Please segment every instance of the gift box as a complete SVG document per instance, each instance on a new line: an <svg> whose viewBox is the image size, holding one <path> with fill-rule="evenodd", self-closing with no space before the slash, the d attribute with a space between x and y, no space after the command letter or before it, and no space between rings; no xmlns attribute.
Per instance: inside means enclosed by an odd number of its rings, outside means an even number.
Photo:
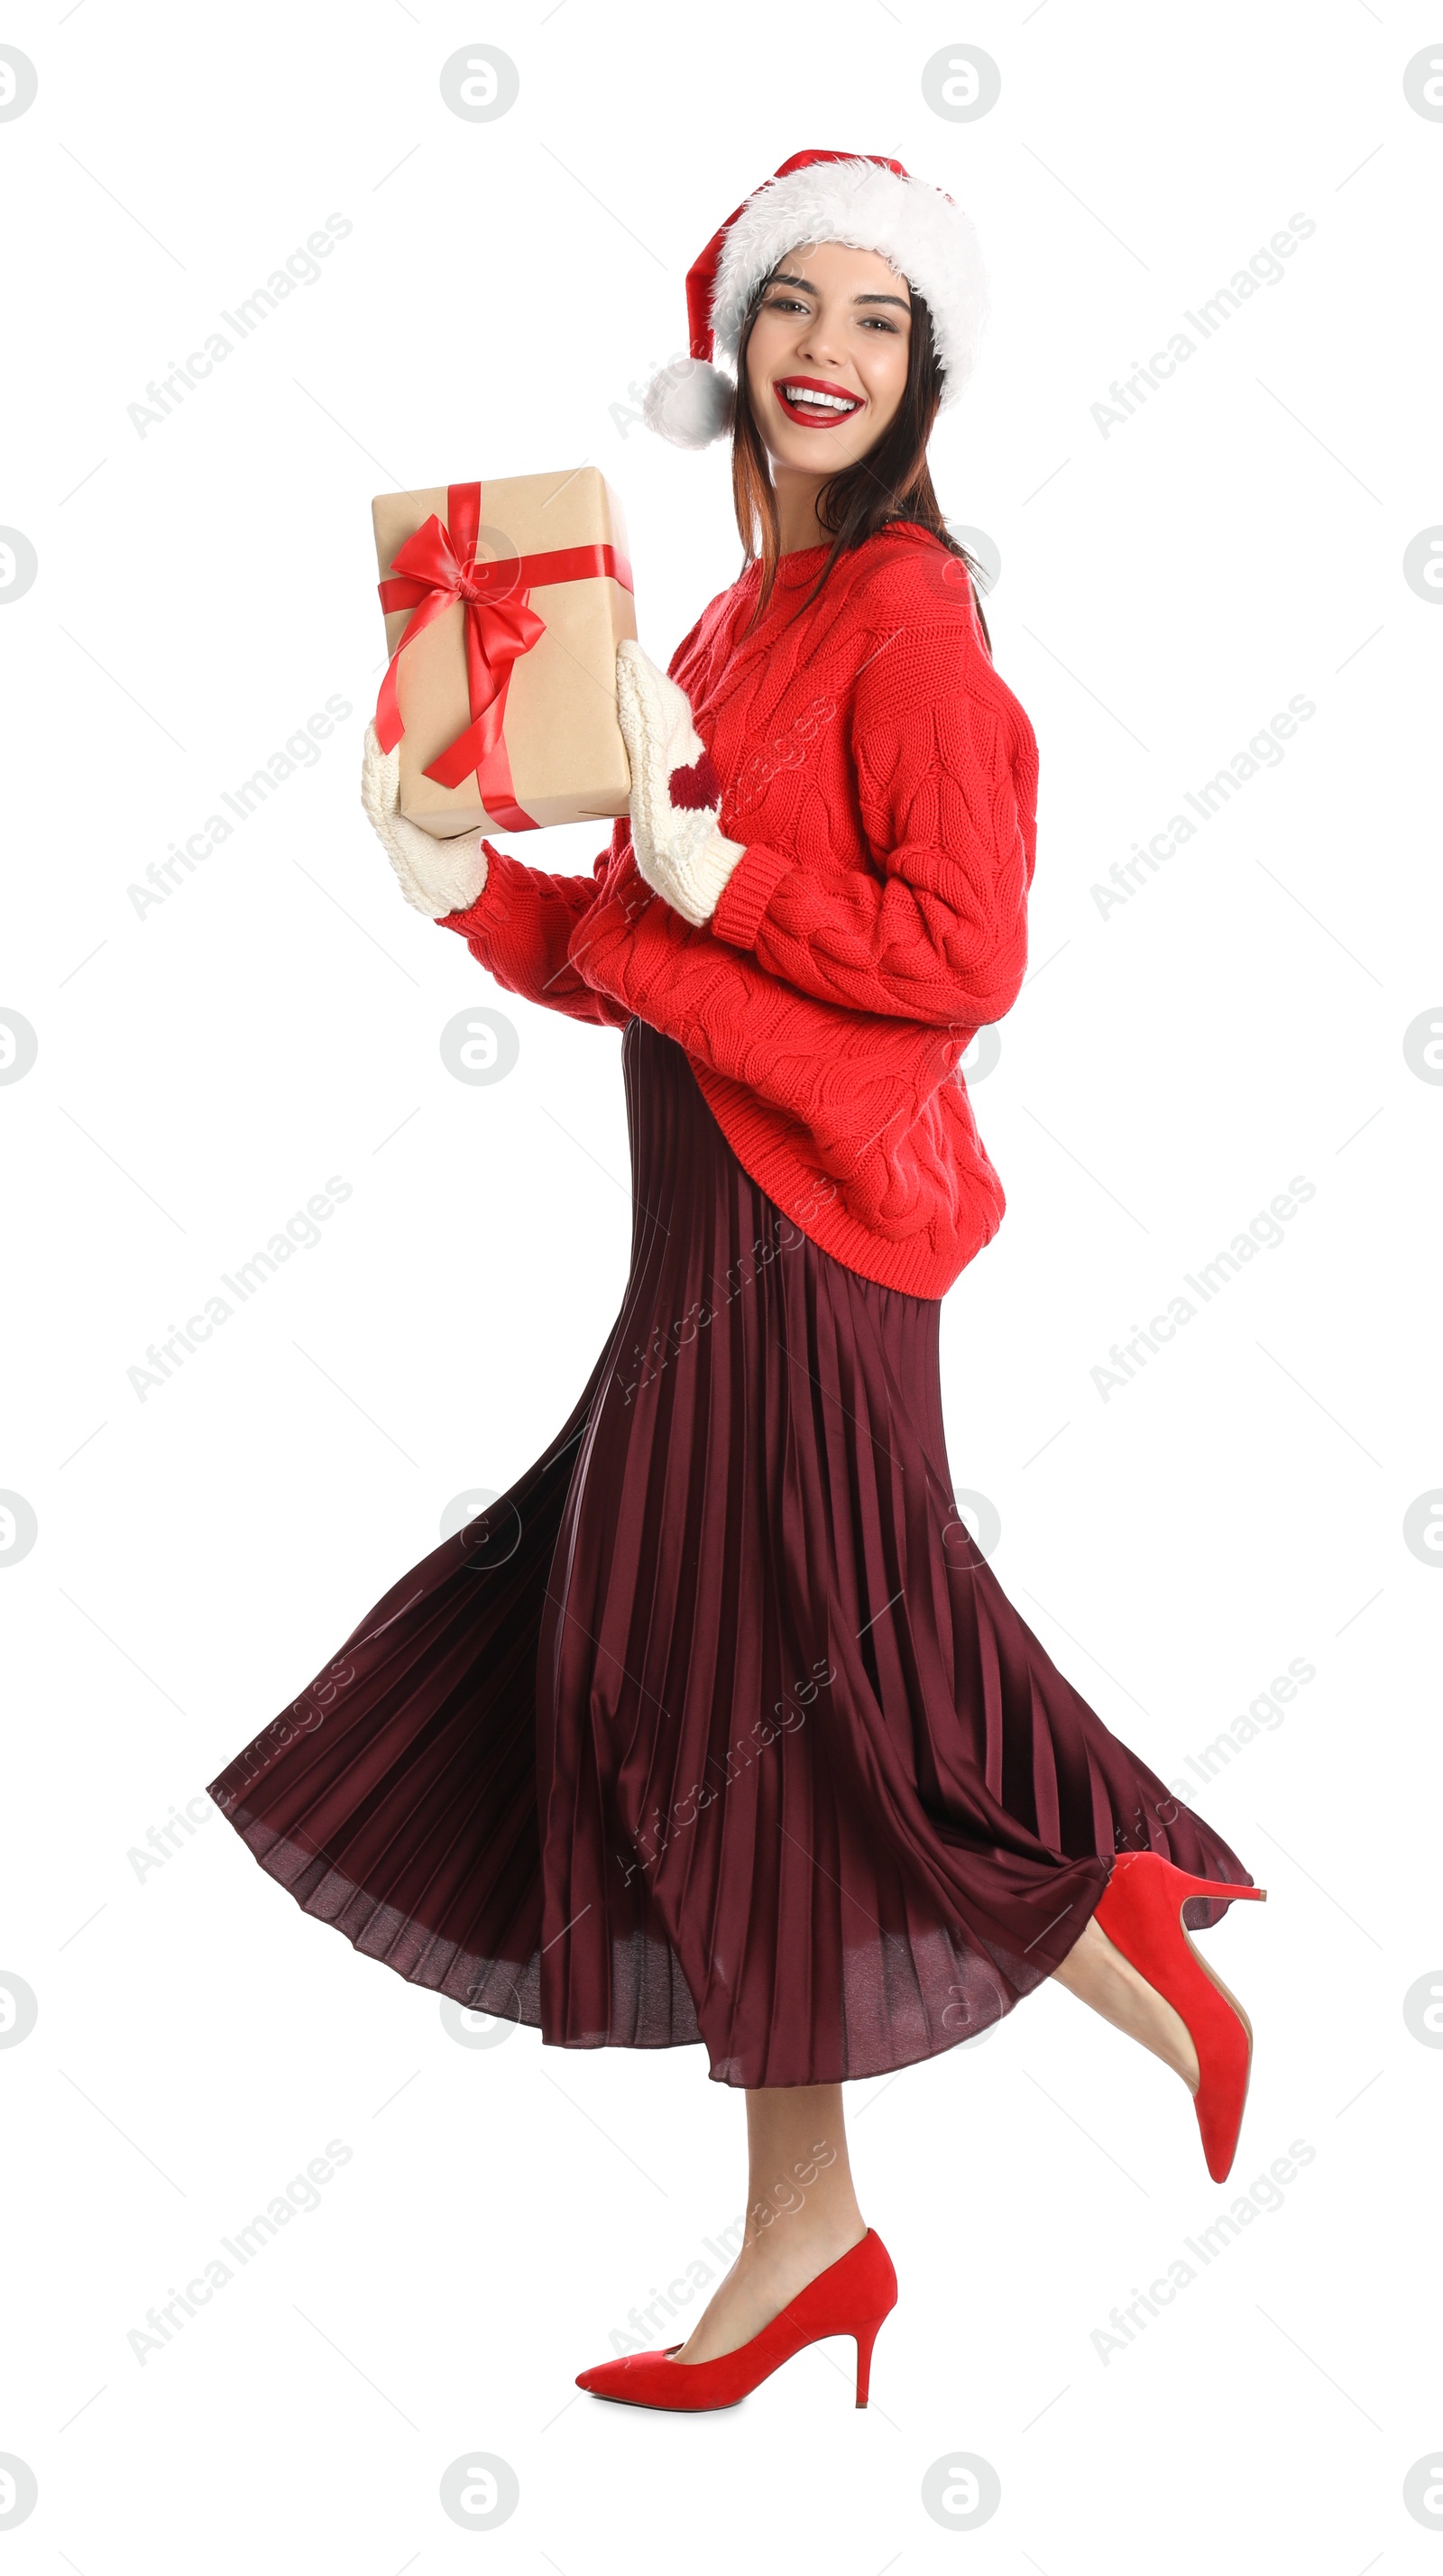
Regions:
<svg viewBox="0 0 1443 2576"><path fill-rule="evenodd" d="M615 657L618 640L637 634L621 506L598 468L577 469L376 496L372 509L390 662L379 695L375 722L383 750L400 747L400 811L438 839L481 826L510 832L619 815L629 807L629 770L616 707Z"/></svg>

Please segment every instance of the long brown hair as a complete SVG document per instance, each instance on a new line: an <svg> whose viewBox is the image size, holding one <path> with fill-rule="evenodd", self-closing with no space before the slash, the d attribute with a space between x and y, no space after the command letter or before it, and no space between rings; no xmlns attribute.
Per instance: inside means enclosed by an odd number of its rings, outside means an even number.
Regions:
<svg viewBox="0 0 1443 2576"><path fill-rule="evenodd" d="M934 491L926 451L940 403L943 377L927 300L912 290L908 373L902 398L893 420L869 452L828 479L818 499L817 515L833 542L806 606L815 600L841 556L856 549L884 524L904 522L926 529L945 550L965 563L981 632L990 655L990 638L980 599L981 566L949 533ZM747 311L739 339L732 437L732 481L735 514L748 565L757 560L760 534L761 582L748 633L764 613L773 591L780 554L780 523L767 450L753 410L747 378L747 352L754 321L773 279L770 275L759 284Z"/></svg>

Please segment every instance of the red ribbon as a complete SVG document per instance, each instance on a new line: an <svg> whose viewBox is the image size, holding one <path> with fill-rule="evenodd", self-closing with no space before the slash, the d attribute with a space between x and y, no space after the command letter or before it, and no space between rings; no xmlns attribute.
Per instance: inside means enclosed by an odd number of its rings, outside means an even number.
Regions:
<svg viewBox="0 0 1443 2576"><path fill-rule="evenodd" d="M631 567L609 544L584 545L498 560L476 560L476 546L481 523L481 484L448 486L446 523L433 514L395 553L391 577L378 584L383 611L412 611L384 676L377 702L376 729L383 753L391 751L404 735L397 685L398 664L407 646L458 600L462 605L471 724L422 773L447 788L458 787L474 769L480 801L495 828L524 831L538 827L517 803L502 729L512 667L542 637L546 623L528 604L532 586L610 576L631 591Z"/></svg>

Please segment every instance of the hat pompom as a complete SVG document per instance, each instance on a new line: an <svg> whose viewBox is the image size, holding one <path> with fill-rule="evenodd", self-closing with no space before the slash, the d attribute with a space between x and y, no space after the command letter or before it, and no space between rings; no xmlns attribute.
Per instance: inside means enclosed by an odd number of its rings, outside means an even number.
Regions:
<svg viewBox="0 0 1443 2576"><path fill-rule="evenodd" d="M708 446L728 430L733 418L734 388L731 379L705 361L689 358L672 361L653 378L644 395L643 416L646 425L675 445L694 450Z"/></svg>

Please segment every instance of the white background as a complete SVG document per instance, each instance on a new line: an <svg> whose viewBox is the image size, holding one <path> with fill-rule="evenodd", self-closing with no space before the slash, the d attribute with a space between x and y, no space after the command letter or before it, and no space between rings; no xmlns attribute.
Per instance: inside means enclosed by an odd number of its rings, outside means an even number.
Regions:
<svg viewBox="0 0 1443 2576"><path fill-rule="evenodd" d="M1436 2234L1423 2198L1443 2057L1405 2027L1403 1995L1438 1967L1437 1571L1404 1544L1404 1513L1436 1487L1438 1091L1405 1062L1404 1030L1440 1004L1434 809L1423 780L1443 622L1403 578L1404 547L1437 520L1436 248L1442 128L1407 103L1403 69L1439 28L1399 5L1148 7L664 6L82 6L10 13L40 92L0 133L10 390L1 519L31 539L39 576L0 616L11 805L3 1002L38 1031L35 1069L0 1095L7 1155L9 1397L0 1478L36 1511L37 1544L4 1571L11 1747L1 1965L39 1997L34 2034L1 2056L10 2292L0 2444L39 2479L35 2512L0 2537L7 2569L632 2569L653 2564L1081 2570L1434 2567L1439 2540L1404 2509L1403 2479L1438 2439ZM1234 2187L1213 2189L1176 2079L1049 1986L978 2046L848 2093L860 2190L902 2279L861 2416L836 2345L800 2357L738 2412L688 2422L592 2404L572 2378L742 2204L742 2100L706 2079L704 2055L462 2048L426 1996L297 1911L215 1814L143 1880L128 1856L315 1673L468 1488L504 1489L566 1416L619 1305L631 1232L619 1039L499 995L462 947L404 908L355 804L361 731L382 661L367 502L380 489L597 462L625 502L643 640L660 661L739 564L723 449L684 456L628 421L629 389L684 342L683 272L737 199L802 145L886 152L954 190L983 236L995 308L983 363L933 445L942 505L1001 550L989 611L998 665L1035 722L1043 764L1029 978L975 1102L1010 1208L942 1317L955 1484L998 1510L1003 1586L1109 1725L1170 1777L1301 1656L1316 1677L1195 1799L1272 1893L1213 1934L1208 1957L1249 2002L1258 2056ZM334 1173L353 1185L322 1237L143 1403L127 1370ZM316 762L143 917L126 891L333 694L354 710ZM126 2337L334 2137L352 2159L273 2245L142 2366ZM1176 1340L1104 1403L1090 1372L1299 1174L1317 1194ZM127 408L335 211L350 236L172 415L139 436ZM1104 918L1091 891L1299 693L1317 712L1182 853ZM1092 2336L1295 2139L1315 2151L1282 2198L1118 2355ZM1090 409L1299 212L1316 231L1133 417L1103 437ZM465 123L442 101L440 65L476 39L511 54L521 94L499 121ZM437 1034L473 1003L512 1017L521 1060L494 1088L452 1079ZM521 2503L501 2528L458 2529L437 2488L469 2444L512 2464ZM993 2464L1003 2501L985 2528L943 2529L922 2507L925 2471L961 2450ZM956 40L995 58L1001 100L970 124L926 104L922 66ZM595 830L515 845L533 863L589 869Z"/></svg>

